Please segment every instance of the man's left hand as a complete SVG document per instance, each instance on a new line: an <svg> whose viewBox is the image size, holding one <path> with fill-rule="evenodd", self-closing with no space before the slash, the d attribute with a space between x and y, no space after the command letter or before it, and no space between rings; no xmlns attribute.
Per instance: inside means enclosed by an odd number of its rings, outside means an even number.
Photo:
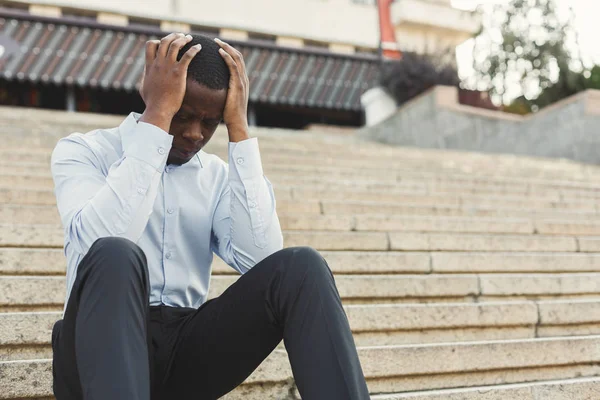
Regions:
<svg viewBox="0 0 600 400"><path fill-rule="evenodd" d="M238 142L249 138L247 113L249 93L249 82L243 57L241 53L230 45L218 39L214 41L222 48L218 50L228 66L230 73L230 78L225 108L223 118L227 127L229 135L230 142Z"/></svg>

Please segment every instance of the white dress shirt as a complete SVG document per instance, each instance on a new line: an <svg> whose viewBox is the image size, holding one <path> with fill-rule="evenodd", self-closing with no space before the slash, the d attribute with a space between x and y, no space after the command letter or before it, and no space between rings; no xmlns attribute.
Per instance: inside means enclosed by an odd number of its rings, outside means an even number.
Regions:
<svg viewBox="0 0 600 400"><path fill-rule="evenodd" d="M201 151L183 166L166 165L173 137L154 125L138 121L140 114L131 113L118 128L96 130L87 134L75 133L59 141L52 154L51 166L58 208L64 230L65 254L67 258L67 301L74 283L79 262L98 238L114 236L126 238L138 244L147 256L151 289L149 304L196 308L206 301L210 281L213 252L242 274L266 257L282 248L283 241L272 184L264 177L257 138L229 144L229 165L216 156Z"/></svg>

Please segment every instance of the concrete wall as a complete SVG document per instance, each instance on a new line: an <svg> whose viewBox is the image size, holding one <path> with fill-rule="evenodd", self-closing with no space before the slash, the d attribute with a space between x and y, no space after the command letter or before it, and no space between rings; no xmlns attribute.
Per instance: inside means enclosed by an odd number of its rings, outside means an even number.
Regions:
<svg viewBox="0 0 600 400"><path fill-rule="evenodd" d="M400 108L394 115L375 126L362 129L359 134L369 139L391 144L428 148L451 149L564 158L591 163L600 163L600 91L587 91L546 108L541 112L524 117L466 106L458 104L458 92L456 88L446 87L436 87Z"/></svg>

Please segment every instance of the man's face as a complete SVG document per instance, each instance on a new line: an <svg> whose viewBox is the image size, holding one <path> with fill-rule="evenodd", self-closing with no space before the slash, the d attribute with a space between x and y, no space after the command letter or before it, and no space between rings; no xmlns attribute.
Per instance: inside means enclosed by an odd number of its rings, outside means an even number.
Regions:
<svg viewBox="0 0 600 400"><path fill-rule="evenodd" d="M222 119L228 90L213 90L205 87L192 80L188 79L184 99L181 107L172 120L169 131L173 138L172 148L167 159L167 164L182 165L191 160L197 152L208 143Z"/></svg>

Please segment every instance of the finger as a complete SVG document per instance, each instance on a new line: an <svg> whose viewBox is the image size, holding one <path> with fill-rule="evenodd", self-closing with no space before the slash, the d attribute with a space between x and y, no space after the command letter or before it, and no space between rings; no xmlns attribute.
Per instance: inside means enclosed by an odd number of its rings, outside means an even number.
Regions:
<svg viewBox="0 0 600 400"><path fill-rule="evenodd" d="M184 36L182 33L172 33L160 39L160 43L157 54L157 57L166 57L169 49L170 44L175 40Z"/></svg>
<svg viewBox="0 0 600 400"><path fill-rule="evenodd" d="M182 68L183 68L187 69L192 59L199 53L202 48L201 44L197 44L189 48L183 55L179 62Z"/></svg>
<svg viewBox="0 0 600 400"><path fill-rule="evenodd" d="M248 82L248 78L247 76L245 62L242 53L229 44L215 37L215 42L228 54L232 57L237 67L239 73L243 78L243 82Z"/></svg>
<svg viewBox="0 0 600 400"><path fill-rule="evenodd" d="M146 65L148 65L153 62L156 57L156 55L160 42L159 40L150 40L146 42L145 58L146 56Z"/></svg>
<svg viewBox="0 0 600 400"><path fill-rule="evenodd" d="M192 40L192 36L190 35L185 35L187 36L177 38L177 39L172 42L171 43L169 47L167 58L171 60L172 62L176 62L179 51L190 41Z"/></svg>
<svg viewBox="0 0 600 400"><path fill-rule="evenodd" d="M242 55L239 51L229 44L217 38L214 38L215 42L229 54L234 60L237 64L243 63L243 57Z"/></svg>
<svg viewBox="0 0 600 400"><path fill-rule="evenodd" d="M228 67L231 75L240 77L239 76L238 66L232 56L222 48L219 48L219 53L224 60Z"/></svg>

